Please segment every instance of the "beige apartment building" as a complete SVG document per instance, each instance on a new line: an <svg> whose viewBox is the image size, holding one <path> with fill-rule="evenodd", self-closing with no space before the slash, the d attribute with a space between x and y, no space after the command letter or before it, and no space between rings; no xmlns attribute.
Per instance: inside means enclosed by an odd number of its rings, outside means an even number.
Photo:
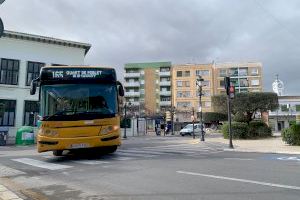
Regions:
<svg viewBox="0 0 300 200"><path fill-rule="evenodd" d="M199 64L192 64L172 65L172 100L173 104L176 108L176 113L175 120L181 122L187 122L191 121L193 109L196 117L196 113L199 112L199 97L198 88L196 84L196 80L200 74L204 80L202 90L202 112L212 112L211 96L225 92L224 85L224 77L228 75L231 79L231 84L235 86L236 92L258 92L262 91L262 64L258 62L233 62L229 63L221 63Z"/></svg>
<svg viewBox="0 0 300 200"><path fill-rule="evenodd" d="M148 62L146 63L128 63L124 65L125 72L124 77L125 81L124 85L125 93L125 101L130 103L129 113L133 114L137 116L152 116L161 115L171 108L171 62Z"/></svg>

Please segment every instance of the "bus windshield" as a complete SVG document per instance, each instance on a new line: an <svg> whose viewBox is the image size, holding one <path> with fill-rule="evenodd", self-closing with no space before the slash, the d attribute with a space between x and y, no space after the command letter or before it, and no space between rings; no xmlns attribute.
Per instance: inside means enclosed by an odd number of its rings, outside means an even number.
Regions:
<svg viewBox="0 0 300 200"><path fill-rule="evenodd" d="M41 115L44 121L59 121L63 120L67 121L74 120L84 120L104 118L110 117L114 117L117 111L116 86L112 84L59 84L55 85L41 85Z"/></svg>

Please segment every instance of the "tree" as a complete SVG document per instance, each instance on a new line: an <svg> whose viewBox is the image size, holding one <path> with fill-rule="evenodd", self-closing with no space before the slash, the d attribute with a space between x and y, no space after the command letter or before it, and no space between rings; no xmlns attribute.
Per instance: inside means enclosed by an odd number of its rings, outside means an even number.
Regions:
<svg viewBox="0 0 300 200"><path fill-rule="evenodd" d="M279 108L278 99L278 97L276 93L266 92L251 92L249 93L237 93L232 101L232 114L236 116L236 118L246 122L249 124L255 117L255 113L260 112L265 112L270 110L273 111ZM227 102L226 97L227 96L223 95L212 96L212 102L214 110L214 111L222 113L227 113Z"/></svg>
<svg viewBox="0 0 300 200"><path fill-rule="evenodd" d="M216 122L223 121L227 120L227 115L223 113L213 112L205 112L207 113L203 113L203 121L207 123ZM198 112L197 114L199 114Z"/></svg>

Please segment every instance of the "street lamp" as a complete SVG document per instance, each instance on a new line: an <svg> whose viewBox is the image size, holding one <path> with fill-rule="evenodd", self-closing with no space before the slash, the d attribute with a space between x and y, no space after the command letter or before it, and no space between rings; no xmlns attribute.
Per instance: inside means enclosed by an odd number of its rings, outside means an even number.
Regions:
<svg viewBox="0 0 300 200"><path fill-rule="evenodd" d="M202 95L202 91L203 83L204 79L199 75L196 81L196 85L198 86L199 98L199 103L200 119L201 135L201 141L205 141L204 137L203 124L202 106L202 101L201 99Z"/></svg>
<svg viewBox="0 0 300 200"><path fill-rule="evenodd" d="M1 38L4 32L4 27L2 19L0 17L0 38ZM0 6L4 1L6 0L0 0Z"/></svg>
<svg viewBox="0 0 300 200"><path fill-rule="evenodd" d="M130 102L126 103L128 102L125 102L124 109L124 122L125 120L124 127L124 133L123 138L126 139L127 137L126 133L127 123L127 106L130 106L132 104Z"/></svg>

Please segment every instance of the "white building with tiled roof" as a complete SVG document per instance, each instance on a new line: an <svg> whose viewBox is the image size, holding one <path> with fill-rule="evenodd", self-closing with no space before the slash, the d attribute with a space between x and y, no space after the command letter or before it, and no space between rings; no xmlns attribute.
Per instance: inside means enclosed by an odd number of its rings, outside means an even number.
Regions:
<svg viewBox="0 0 300 200"><path fill-rule="evenodd" d="M29 93L29 87L31 80L39 75L40 68L45 65L83 65L85 56L91 47L90 44L65 40L37 35L10 31L4 31L3 35L0 39L0 106L2 106L2 115L0 112L0 140L6 140L10 143L14 143L14 139L17 129L24 125L36 126L36 116L38 112L38 95L32 96ZM8 133L8 137L4 135Z"/></svg>

